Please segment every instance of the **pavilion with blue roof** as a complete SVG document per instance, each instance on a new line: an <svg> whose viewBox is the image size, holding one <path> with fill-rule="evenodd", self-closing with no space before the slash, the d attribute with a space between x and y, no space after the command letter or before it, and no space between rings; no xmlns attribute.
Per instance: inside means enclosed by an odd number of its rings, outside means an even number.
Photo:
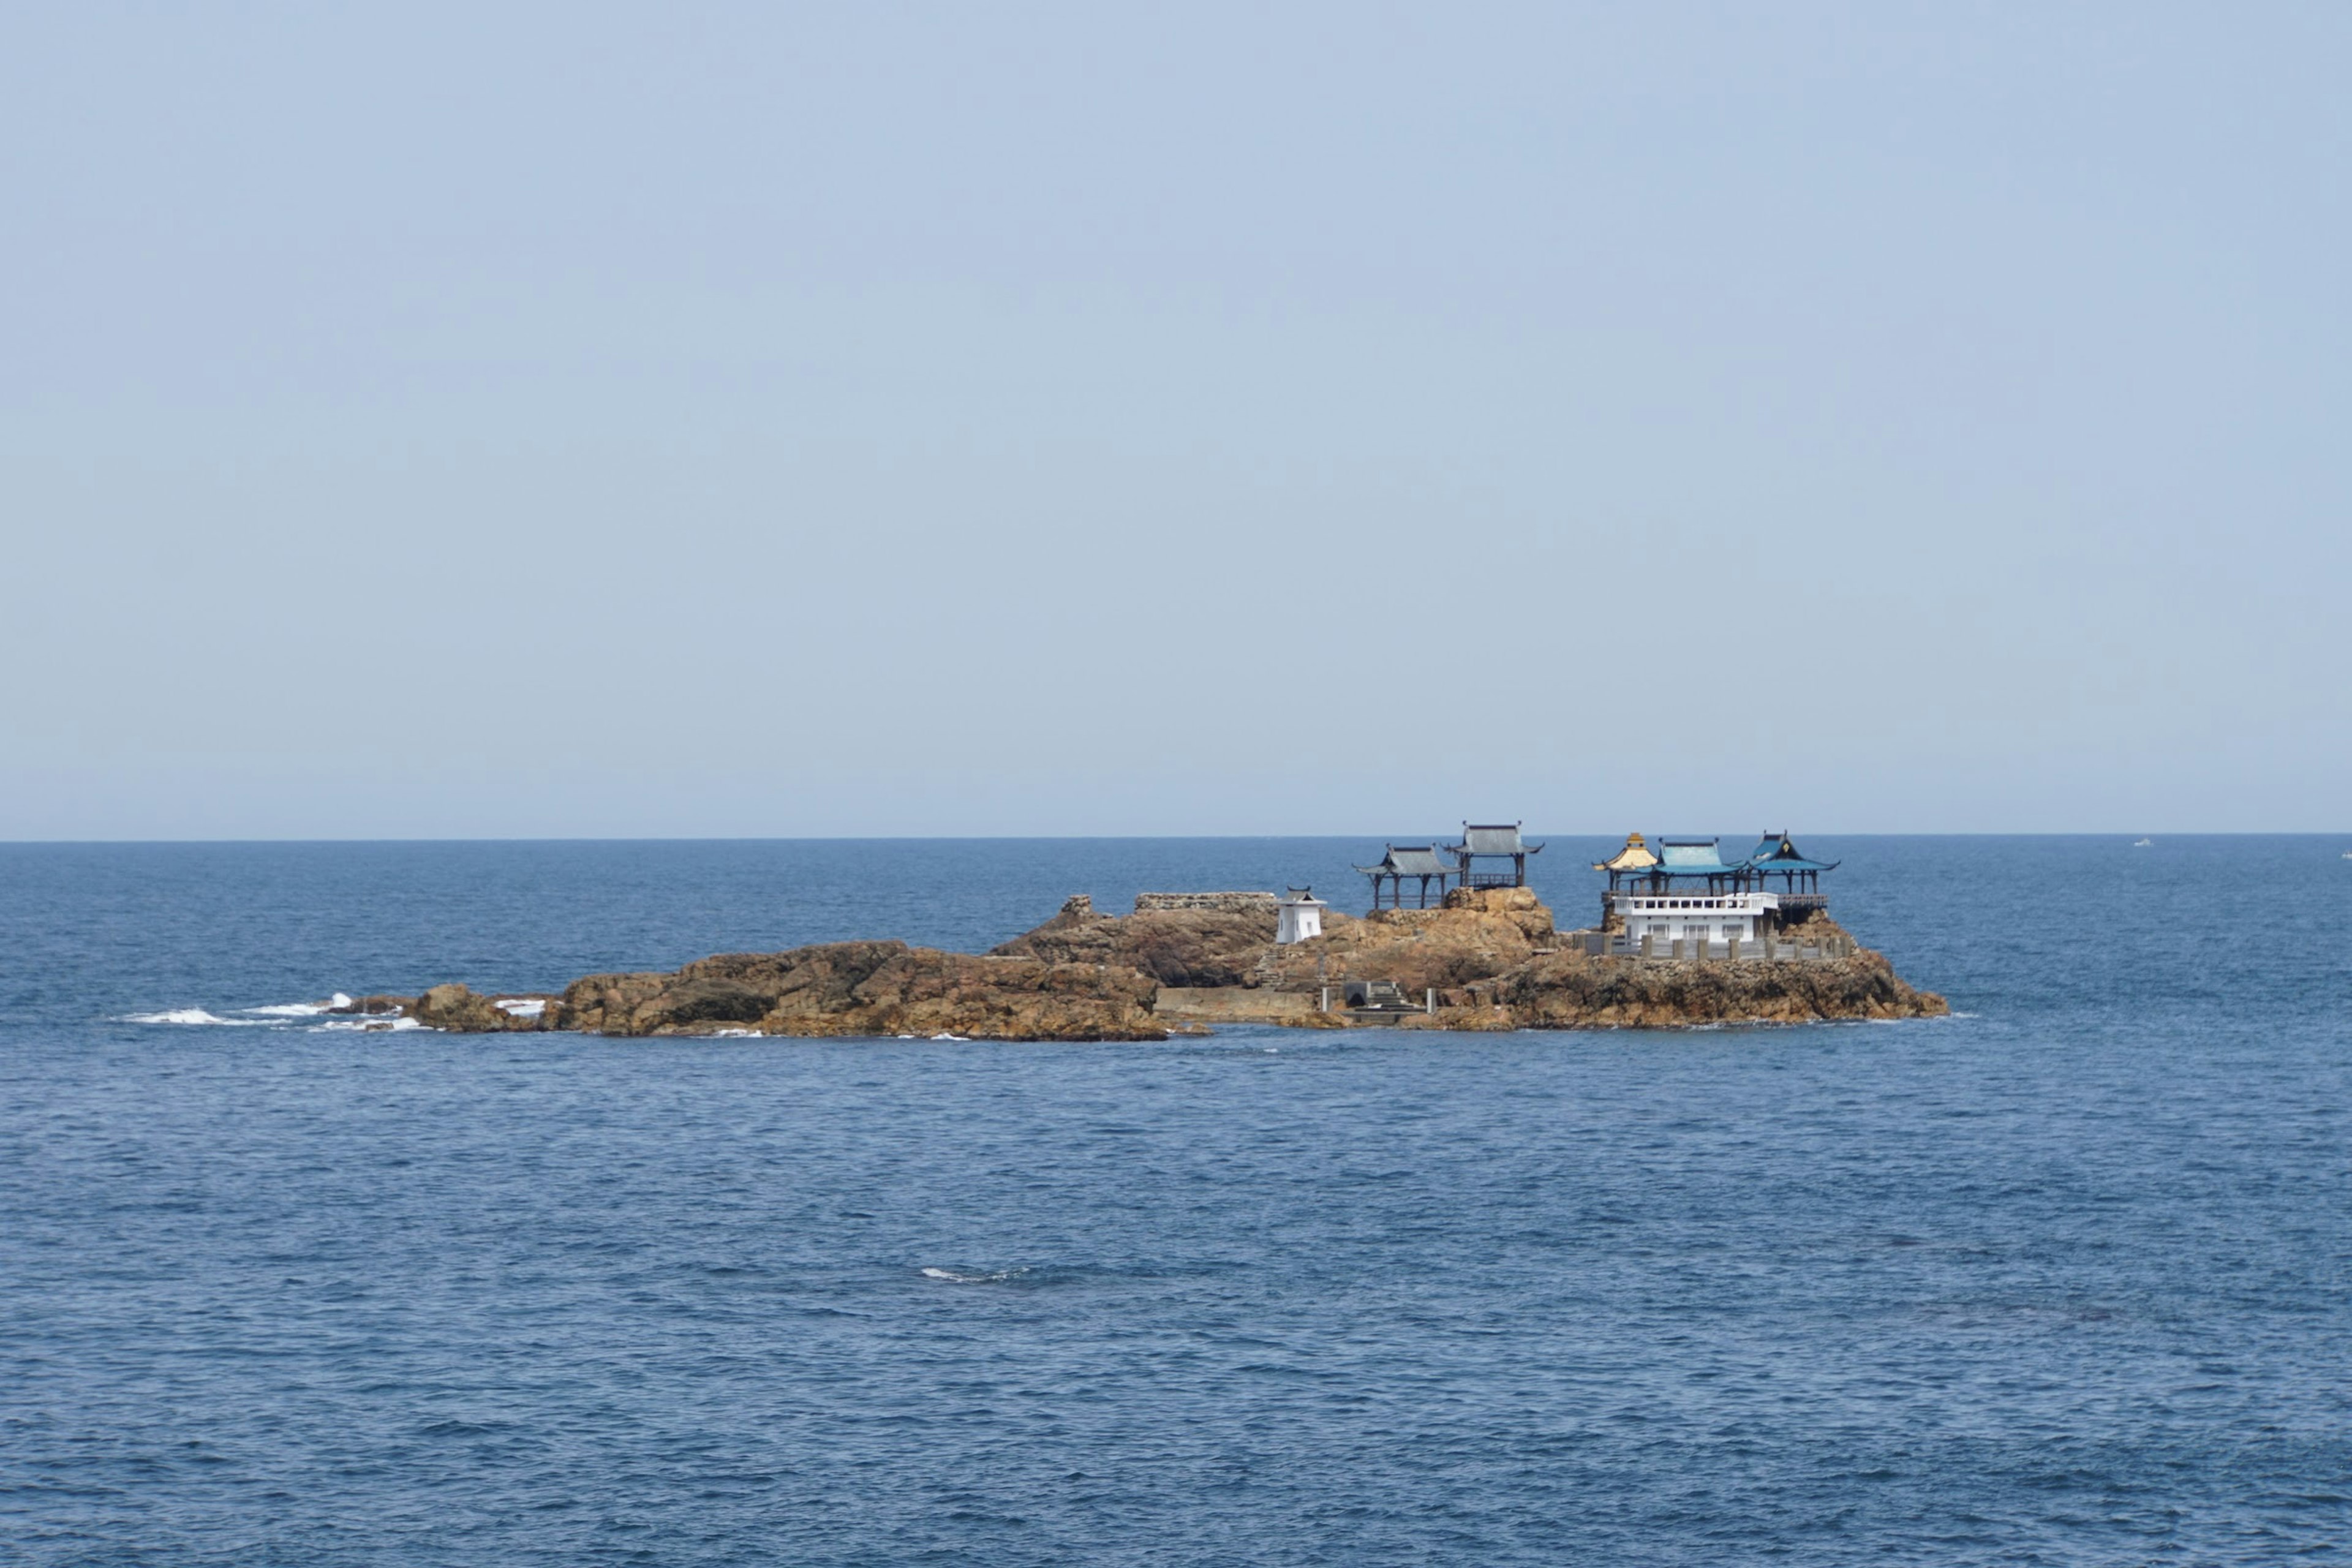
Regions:
<svg viewBox="0 0 2352 1568"><path fill-rule="evenodd" d="M1819 874L1835 868L1840 862L1818 862L1804 856L1793 844L1787 831L1777 834L1767 833L1743 866L1756 877L1756 886L1769 889L1769 878L1780 877L1783 884L1780 903L1780 909L1826 908L1826 898L1819 892Z"/></svg>
<svg viewBox="0 0 2352 1568"><path fill-rule="evenodd" d="M1826 910L1818 878L1838 864L1809 859L1785 834L1766 835L1750 856L1727 862L1717 838L1661 838L1653 843L1633 833L1617 855L1592 867L1609 877L1601 930L1591 935L1590 951L1601 955L1685 959L1801 956L1825 950L1820 940L1782 942L1784 929L1803 929L1808 916Z"/></svg>
<svg viewBox="0 0 2352 1568"><path fill-rule="evenodd" d="M1642 887L1660 893L1678 887L1703 883L1710 893L1734 891L1746 885L1750 873L1747 863L1727 863L1720 858L1719 838L1658 838L1654 853L1647 848L1635 834L1619 856L1594 868L1608 872L1612 890Z"/></svg>

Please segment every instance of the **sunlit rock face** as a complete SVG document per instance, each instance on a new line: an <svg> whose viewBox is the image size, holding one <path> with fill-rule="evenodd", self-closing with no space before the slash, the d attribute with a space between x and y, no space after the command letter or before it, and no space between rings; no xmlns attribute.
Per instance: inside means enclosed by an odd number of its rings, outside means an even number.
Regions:
<svg viewBox="0 0 2352 1568"><path fill-rule="evenodd" d="M1326 1003L1348 981L1388 982L1417 1011L1378 1020L1403 1026L1461 1029L1654 1027L1935 1016L1949 1012L1942 997L1915 990L1822 913L1789 929L1813 958L1667 960L1595 956L1583 931L1557 932L1551 912L1528 889L1454 889L1441 908L1328 915L1323 935L1277 946L1274 901L1265 895L1192 895L1106 917L1077 895L1045 924L984 955L954 953L887 940L819 944L774 953L715 955L671 972L595 974L575 981L557 998L483 997L458 984L436 986L416 999L372 997L431 1028L472 1033L569 1029L614 1035L953 1036L975 1039L1147 1040L1213 1016L1325 1027L1372 1021ZM1225 992L1215 1006L1184 1007L1186 992ZM1246 1005L1236 993L1265 993L1266 1005ZM1311 996L1312 1007L1274 999Z"/></svg>

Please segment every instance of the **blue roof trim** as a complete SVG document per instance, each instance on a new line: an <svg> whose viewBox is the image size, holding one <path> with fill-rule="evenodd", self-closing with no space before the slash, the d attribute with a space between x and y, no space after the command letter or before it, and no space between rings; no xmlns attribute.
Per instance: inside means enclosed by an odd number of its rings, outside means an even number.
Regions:
<svg viewBox="0 0 2352 1568"><path fill-rule="evenodd" d="M1806 858L1785 835L1765 837L1745 864L1760 872L1782 874L1817 872L1834 869L1839 862L1823 863Z"/></svg>

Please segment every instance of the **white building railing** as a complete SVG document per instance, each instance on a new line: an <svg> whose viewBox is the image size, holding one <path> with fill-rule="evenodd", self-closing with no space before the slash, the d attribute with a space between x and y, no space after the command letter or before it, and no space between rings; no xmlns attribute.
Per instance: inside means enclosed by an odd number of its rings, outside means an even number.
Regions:
<svg viewBox="0 0 2352 1568"><path fill-rule="evenodd" d="M1817 962L1848 956L1859 947L1849 938L1801 942L1767 938L1732 942L1696 939L1634 938L1620 933L1593 933L1586 938L1586 951L1592 956L1663 961L1737 960L1765 962Z"/></svg>

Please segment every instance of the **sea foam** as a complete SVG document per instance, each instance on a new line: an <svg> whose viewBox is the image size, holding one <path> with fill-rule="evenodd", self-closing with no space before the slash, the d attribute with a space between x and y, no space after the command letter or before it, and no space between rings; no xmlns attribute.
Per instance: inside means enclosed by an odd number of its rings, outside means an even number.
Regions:
<svg viewBox="0 0 2352 1568"><path fill-rule="evenodd" d="M247 1014L261 1016L284 1017L306 1017L349 1008L353 1005L352 997L337 991L328 1001L320 1003L295 1003L252 1007L240 1010Z"/></svg>

